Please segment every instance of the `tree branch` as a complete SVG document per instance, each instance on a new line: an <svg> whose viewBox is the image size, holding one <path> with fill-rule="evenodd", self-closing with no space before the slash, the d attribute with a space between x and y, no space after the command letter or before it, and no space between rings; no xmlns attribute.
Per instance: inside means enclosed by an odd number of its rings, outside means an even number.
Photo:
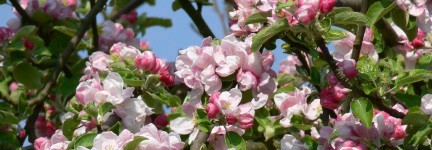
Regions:
<svg viewBox="0 0 432 150"><path fill-rule="evenodd" d="M359 25L357 27L356 37L354 41L353 49L351 58L355 60L357 62L359 58L362 45L363 40L366 27L367 26ZM368 9L368 0L362 0L361 11L365 15Z"/></svg>
<svg viewBox="0 0 432 150"><path fill-rule="evenodd" d="M190 149L193 150L200 150L201 146L205 143L206 143L208 136L209 136L208 133L200 131L199 132L196 138L191 144L191 145Z"/></svg>
<svg viewBox="0 0 432 150"><path fill-rule="evenodd" d="M23 24L30 23L28 24L33 24L34 26L35 22L27 13L21 6L17 0L9 0L12 5L20 15L22 18L22 19Z"/></svg>
<svg viewBox="0 0 432 150"><path fill-rule="evenodd" d="M93 51L95 51L99 50L99 41L97 23L97 17L95 16L92 20L91 26L92 30L93 38ZM94 8L95 2L95 0L90 0L91 9L92 8Z"/></svg>
<svg viewBox="0 0 432 150"><path fill-rule="evenodd" d="M28 118L26 122L26 124L24 128L28 137L28 141L33 144L37 137L35 131L35 125L38 115L39 117L39 112L40 112L44 104L43 103L39 103L34 109L32 114Z"/></svg>
<svg viewBox="0 0 432 150"><path fill-rule="evenodd" d="M146 1L144 0L132 0L132 1L128 3L125 7L121 8L120 10L110 17L110 20L114 22L118 20L121 16L121 15L126 14L135 9L141 5Z"/></svg>
<svg viewBox="0 0 432 150"><path fill-rule="evenodd" d="M68 59L73 53L86 32L89 28L93 18L102 10L107 0L98 0L94 8L91 9L91 10L86 16L82 22L81 25L76 34L71 40L68 45L64 50L61 57L58 59L56 68L52 75L50 79L41 91L36 98L29 100L28 103L31 106L39 103L44 101L48 95L51 89L55 84L58 77L62 71L65 66Z"/></svg>
<svg viewBox="0 0 432 150"><path fill-rule="evenodd" d="M373 94L369 95L368 95L361 89L351 83L349 79L345 76L341 70L336 64L336 62L329 52L324 39L320 36L315 36L315 41L321 50L320 56L329 64L330 68L335 74L336 76L342 84L351 89L360 95L360 96L368 98L374 105L378 106L379 109L384 111L393 116L399 118L404 118L406 115L388 106L383 103L383 98L379 97L378 96Z"/></svg>
<svg viewBox="0 0 432 150"><path fill-rule="evenodd" d="M182 8L183 8L193 21L194 23L197 27L199 31L204 38L209 37L209 36L214 38L215 37L214 35L206 23L202 16L193 6L189 0L178 0Z"/></svg>

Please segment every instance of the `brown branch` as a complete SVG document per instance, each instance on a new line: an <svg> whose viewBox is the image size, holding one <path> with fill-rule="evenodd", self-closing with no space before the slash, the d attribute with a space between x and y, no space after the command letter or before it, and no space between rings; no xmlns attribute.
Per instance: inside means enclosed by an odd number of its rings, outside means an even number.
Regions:
<svg viewBox="0 0 432 150"><path fill-rule="evenodd" d="M206 143L208 136L209 136L208 133L200 131L199 132L196 138L191 144L191 145L190 149L193 150L200 150L201 146L205 143Z"/></svg>
<svg viewBox="0 0 432 150"><path fill-rule="evenodd" d="M43 103L39 103L34 109L32 114L28 118L26 122L26 124L24 128L28 137L28 141L33 144L37 137L35 131L35 124L37 119L39 115L39 113L42 109L44 104Z"/></svg>
<svg viewBox="0 0 432 150"><path fill-rule="evenodd" d="M93 38L93 51L95 51L99 50L99 39L98 34L97 21L97 17L95 16L92 20L91 26L92 30ZM90 0L91 9L92 8L94 8L95 2L95 0Z"/></svg>
<svg viewBox="0 0 432 150"><path fill-rule="evenodd" d="M363 40L366 27L367 26L362 25L358 25L357 28L356 37L354 41L353 49L351 58L355 60L357 62L359 58L361 50ZM368 9L368 0L362 0L361 11L365 15Z"/></svg>
<svg viewBox="0 0 432 150"><path fill-rule="evenodd" d="M35 25L35 22L27 13L21 6L17 0L9 0L12 5L16 10L22 18L23 25L24 24L28 23L34 25Z"/></svg>
<svg viewBox="0 0 432 150"><path fill-rule="evenodd" d="M110 17L109 17L111 21L115 22L117 20L122 16L120 15L126 14L135 9L141 5L146 1L144 0L133 0L127 4L126 5L126 6L120 9L120 10Z"/></svg>
<svg viewBox="0 0 432 150"><path fill-rule="evenodd" d="M335 74L336 76L343 85L351 89L361 96L364 97L368 98L374 105L378 106L379 109L384 111L393 116L399 118L404 118L406 115L388 106L383 103L383 98L382 98L375 94L367 95L363 90L356 86L351 83L349 79L345 76L341 70L336 64L336 62L330 53L326 45L325 40L321 37L323 36L315 36L315 41L318 46L321 50L320 56L329 64L330 68Z"/></svg>
<svg viewBox="0 0 432 150"><path fill-rule="evenodd" d="M102 10L107 0L98 0L94 7L86 16L82 22L80 27L77 32L77 33L71 40L68 45L64 50L61 57L58 59L56 68L52 75L50 79L46 84L37 97L28 101L28 105L32 106L39 103L44 101L48 95L51 89L55 84L58 77L66 65L66 63L69 58L73 53L86 32L89 28L93 18Z"/></svg>
<svg viewBox="0 0 432 150"><path fill-rule="evenodd" d="M189 16L197 27L199 31L204 38L209 37L209 36L214 38L215 37L213 33L208 26L202 16L201 13L197 12L197 11L193 6L189 0L178 0L181 6Z"/></svg>

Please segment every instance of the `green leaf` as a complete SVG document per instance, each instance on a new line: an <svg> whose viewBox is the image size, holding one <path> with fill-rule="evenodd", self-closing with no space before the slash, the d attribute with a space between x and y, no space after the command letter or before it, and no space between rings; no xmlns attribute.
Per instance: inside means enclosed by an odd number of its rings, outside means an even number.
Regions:
<svg viewBox="0 0 432 150"><path fill-rule="evenodd" d="M99 107L98 112L100 113L98 114L102 116L113 109L115 109L115 106L112 104L108 102L105 103L100 106Z"/></svg>
<svg viewBox="0 0 432 150"><path fill-rule="evenodd" d="M135 150L140 143L145 140L147 140L147 138L140 136L135 136L133 140L129 142L125 145L124 150Z"/></svg>
<svg viewBox="0 0 432 150"><path fill-rule="evenodd" d="M0 0L0 4L5 4L6 2L6 0Z"/></svg>
<svg viewBox="0 0 432 150"><path fill-rule="evenodd" d="M291 124L295 127L301 130L308 130L313 126L310 124L308 124L304 122L304 120L303 116L299 115L293 115L291 119Z"/></svg>
<svg viewBox="0 0 432 150"><path fill-rule="evenodd" d="M198 126L201 131L209 133L211 129L212 123L211 125L210 121L207 116L205 111L202 109L198 109L197 111L197 115L198 125L200 126Z"/></svg>
<svg viewBox="0 0 432 150"><path fill-rule="evenodd" d="M13 73L14 78L19 82L25 85L26 88L33 89L38 89L42 87L43 85L41 82L42 75L41 74L37 68L26 62L24 62L19 64L14 68Z"/></svg>
<svg viewBox="0 0 432 150"><path fill-rule="evenodd" d="M432 132L432 130L431 125L426 125L421 128L414 134L409 142L410 143L414 146L417 147L420 143L421 142L422 142L425 137Z"/></svg>
<svg viewBox="0 0 432 150"><path fill-rule="evenodd" d="M12 132L2 132L0 135L0 143L1 149L6 150L13 150L20 149L21 144L17 137L16 133Z"/></svg>
<svg viewBox="0 0 432 150"><path fill-rule="evenodd" d="M361 13L352 11L342 11L338 13L337 13L332 16L331 17L332 23L338 25L360 25L369 26L369 20L367 16Z"/></svg>
<svg viewBox="0 0 432 150"><path fill-rule="evenodd" d="M175 12L176 11L180 9L181 7L180 2L179 4L178 0L174 0L171 6L173 11Z"/></svg>
<svg viewBox="0 0 432 150"><path fill-rule="evenodd" d="M252 40L251 50L254 52L258 51L263 44L276 35L286 30L288 30L289 25L285 19L282 19L280 20L274 24L263 29L254 36Z"/></svg>
<svg viewBox="0 0 432 150"><path fill-rule="evenodd" d="M86 133L82 135L78 136L74 144L74 148L79 148L77 147L81 146L88 148L91 148L93 145L94 138L99 134L96 133Z"/></svg>
<svg viewBox="0 0 432 150"><path fill-rule="evenodd" d="M94 118L97 118L98 114L98 110L95 105L94 102L90 102L92 103L88 103L84 108L84 110L86 113Z"/></svg>
<svg viewBox="0 0 432 150"><path fill-rule="evenodd" d="M17 124L19 123L19 119L13 114L10 112L2 110L0 110L0 121L1 123L10 124Z"/></svg>
<svg viewBox="0 0 432 150"><path fill-rule="evenodd" d="M414 69L410 71L408 72L410 73L400 76L402 77L398 76L398 78L396 80L396 84L399 86L401 86L417 82L421 81L426 80L432 79L432 72L428 71L429 70L419 69Z"/></svg>
<svg viewBox="0 0 432 150"><path fill-rule="evenodd" d="M377 66L376 61L369 57L361 57L357 63L357 68L360 74L360 77L366 77L367 80L375 80L377 79L378 69L378 64Z"/></svg>
<svg viewBox="0 0 432 150"><path fill-rule="evenodd" d="M319 69L316 67L311 67L311 73L310 78L311 76L311 82L316 85L320 85L321 76L320 75Z"/></svg>
<svg viewBox="0 0 432 150"><path fill-rule="evenodd" d="M121 130L120 126L120 122L119 121L117 122L110 128L109 127L109 131L111 131L115 133L115 134L119 134L120 132L120 128Z"/></svg>
<svg viewBox="0 0 432 150"><path fill-rule="evenodd" d="M428 53L424 53L418 60L417 65L416 63L417 67L417 68L421 69L425 69L427 70L432 68L432 54Z"/></svg>
<svg viewBox="0 0 432 150"><path fill-rule="evenodd" d="M122 78L123 80L128 86L133 87L140 87L146 82L143 80L138 80L132 79Z"/></svg>
<svg viewBox="0 0 432 150"><path fill-rule="evenodd" d="M225 139L227 144L229 148L235 148L237 150L246 150L246 143L242 137L235 132L231 131L226 134L226 138Z"/></svg>
<svg viewBox="0 0 432 150"><path fill-rule="evenodd" d="M323 36L325 40L337 40L345 38L347 35L344 31L340 30L336 30L332 29L327 32L325 32Z"/></svg>
<svg viewBox="0 0 432 150"><path fill-rule="evenodd" d="M373 25L380 19L385 15L391 11L392 9L396 7L396 2L390 3L392 2L384 1L378 1L374 3L369 7L369 8L366 14L368 16L370 20L370 24L371 26Z"/></svg>
<svg viewBox="0 0 432 150"><path fill-rule="evenodd" d="M71 37L75 36L76 32L77 32L76 29L72 29L65 26L54 26L53 29L58 31Z"/></svg>
<svg viewBox="0 0 432 150"><path fill-rule="evenodd" d="M350 106L353 113L365 126L369 128L372 125L373 111L372 103L368 99L364 98L359 98L361 99L351 101Z"/></svg>
<svg viewBox="0 0 432 150"><path fill-rule="evenodd" d="M271 14L264 12L260 12L258 13L252 14L252 15L248 17L245 23L246 25L248 24L259 23L263 23L267 22L267 17L270 17L271 15Z"/></svg>
<svg viewBox="0 0 432 150"><path fill-rule="evenodd" d="M429 117L420 109L421 108L417 106L415 107L409 108L408 112L407 113L402 122L402 124L406 124L410 125L419 126L419 127L428 124L428 119Z"/></svg>
<svg viewBox="0 0 432 150"><path fill-rule="evenodd" d="M80 122L80 119L79 121L77 115L74 115L76 116L66 119L64 123L63 122L62 131L65 137L69 140L71 140L74 132L75 130L78 126Z"/></svg>
<svg viewBox="0 0 432 150"><path fill-rule="evenodd" d="M21 37L26 37L32 34L35 34L37 31L37 27L32 25L28 25L30 26L25 26L20 28L14 35L14 36L11 41L14 42L17 40L21 40L23 38Z"/></svg>
<svg viewBox="0 0 432 150"><path fill-rule="evenodd" d="M414 95L402 93L396 93L395 95L398 99L406 104L408 108L410 108L416 106L420 106L421 102L421 97L417 95Z"/></svg>

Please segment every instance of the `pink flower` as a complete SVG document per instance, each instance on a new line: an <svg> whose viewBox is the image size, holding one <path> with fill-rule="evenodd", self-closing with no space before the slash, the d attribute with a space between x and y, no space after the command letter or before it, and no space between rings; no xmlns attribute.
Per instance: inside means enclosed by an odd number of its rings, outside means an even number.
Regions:
<svg viewBox="0 0 432 150"><path fill-rule="evenodd" d="M238 118L237 120L236 116L232 115L228 115L226 118L227 123L231 125L234 124L236 124L238 122Z"/></svg>
<svg viewBox="0 0 432 150"><path fill-rule="evenodd" d="M288 58L281 61L279 69L279 73L295 74L297 74L296 66L303 66L297 57L297 56L292 55L288 55L287 57Z"/></svg>
<svg viewBox="0 0 432 150"><path fill-rule="evenodd" d="M332 11L333 8L336 4L336 0L320 0L319 3L319 9L321 13L326 14L327 14Z"/></svg>
<svg viewBox="0 0 432 150"><path fill-rule="evenodd" d="M103 82L103 89L100 90L95 93L94 101L98 103L98 104L102 104L106 102L109 102L115 105L122 103L124 101L129 98L133 96L134 87L127 87L119 73L114 72L110 72L106 77Z"/></svg>
<svg viewBox="0 0 432 150"><path fill-rule="evenodd" d="M240 128L245 129L249 129L253 127L254 117L254 116L248 113L244 113L246 114L241 114L239 117L239 124Z"/></svg>
<svg viewBox="0 0 432 150"><path fill-rule="evenodd" d="M355 60L351 59L346 59L341 62L337 63L338 67L340 67L345 75L346 75L347 78L352 79L356 77L357 77L358 73L356 66L356 64Z"/></svg>
<svg viewBox="0 0 432 150"><path fill-rule="evenodd" d="M432 94L428 94L424 95L421 99L421 109L424 113L428 115L432 114Z"/></svg>
<svg viewBox="0 0 432 150"><path fill-rule="evenodd" d="M119 55L121 59L125 59L125 58L134 60L140 52L139 50L132 46L127 46L126 44L122 43L116 43L111 47L110 52L111 54L115 54Z"/></svg>
<svg viewBox="0 0 432 150"><path fill-rule="evenodd" d="M99 71L104 72L108 71L108 64L111 63L110 56L102 52L94 52L91 56L90 54L89 61L88 66L89 66L96 71Z"/></svg>
<svg viewBox="0 0 432 150"><path fill-rule="evenodd" d="M360 142L348 140L344 141L339 140L335 142L336 149L341 150L349 149L354 150L367 150L367 147L361 143Z"/></svg>
<svg viewBox="0 0 432 150"><path fill-rule="evenodd" d="M79 84L76 90L75 96L78 102L83 105L85 106L87 104L95 100L95 94L102 89L102 87L97 79L90 79L92 80L87 80Z"/></svg>
<svg viewBox="0 0 432 150"><path fill-rule="evenodd" d="M306 101L307 101L307 95L311 93L309 88L305 88L301 91L297 88L294 92L286 93L279 93L274 96L274 101L276 105L281 112L281 114L284 118L280 121L280 124L285 127L290 127L291 125L291 116L296 115L306 114L312 119L316 118L314 117L316 113L317 112L313 111L318 109L316 105L318 101L313 104L313 107L309 107Z"/></svg>
<svg viewBox="0 0 432 150"><path fill-rule="evenodd" d="M335 86L340 83L336 76L333 72L331 72L327 74L327 81L330 86Z"/></svg>
<svg viewBox="0 0 432 150"><path fill-rule="evenodd" d="M424 43L425 33L421 31L423 30L419 29L418 28L418 32L416 37L412 42L413 47L417 49L423 47L424 45Z"/></svg>
<svg viewBox="0 0 432 150"><path fill-rule="evenodd" d="M159 115L155 118L154 123L159 129L165 128L168 124L167 117L167 115L166 114L163 114Z"/></svg>
<svg viewBox="0 0 432 150"><path fill-rule="evenodd" d="M239 89L243 91L249 90L250 88L258 86L257 85L257 80L254 74L249 71L244 72L241 70L240 70L237 75L237 79L236 79L239 85Z"/></svg>
<svg viewBox="0 0 432 150"><path fill-rule="evenodd" d="M355 35L354 34L350 32L345 32L347 33L347 37L343 39L335 41L334 44L335 50L333 54L334 58L339 60L344 59L350 59L352 54L353 44L355 39ZM371 43L373 32L371 29L367 28L364 35L363 40L362 46L360 52L360 54L365 55L371 57L375 60L378 60L378 55L372 42Z"/></svg>
<svg viewBox="0 0 432 150"><path fill-rule="evenodd" d="M300 6L296 11L296 15L299 21L300 20L303 24L307 25L311 23L314 20L317 13L317 11L314 6L309 4L307 4Z"/></svg>
<svg viewBox="0 0 432 150"><path fill-rule="evenodd" d="M332 88L324 88L320 93L320 95L321 105L328 109L330 109L332 110L337 108L338 106L339 101L337 101L334 97L334 90L333 92Z"/></svg>
<svg viewBox="0 0 432 150"><path fill-rule="evenodd" d="M225 138L226 138L227 129L229 133L229 131L237 132L236 133L240 136L244 134L245 131L244 130L237 127L238 126L231 125L227 125L229 126L215 126L211 131L209 136L208 141L213 147L216 150L224 150L228 149Z"/></svg>
<svg viewBox="0 0 432 150"><path fill-rule="evenodd" d="M118 136L112 132L110 131L106 132L102 132L102 133L97 135L94 139L93 144L93 148L91 149L120 149L124 147L129 141L133 140L133 138L134 134L125 129Z"/></svg>
<svg viewBox="0 0 432 150"><path fill-rule="evenodd" d="M146 120L145 120L147 116L151 115L153 113L152 109L145 104L142 99L140 95L139 97L124 100L122 103L116 105L116 109L113 111L122 119L121 122L123 126L123 127L134 133L139 131L140 128L144 125Z"/></svg>
<svg viewBox="0 0 432 150"><path fill-rule="evenodd" d="M167 132L161 130L157 130L156 126L152 124L148 124L148 125L143 126L139 132L134 135L138 136L142 136L148 139L143 141L138 145L139 149L163 150L167 149L178 150L182 149L184 147L184 143L181 141L180 136L176 133L172 132L168 134Z"/></svg>
<svg viewBox="0 0 432 150"><path fill-rule="evenodd" d="M51 142L47 139L43 137L41 137L37 138L34 142L34 149L37 150L44 150L48 148L45 148L49 145L51 145Z"/></svg>
<svg viewBox="0 0 432 150"><path fill-rule="evenodd" d="M208 103L206 107L206 111L208 118L212 119L216 117L219 112L218 113L218 109L216 105L212 103Z"/></svg>
<svg viewBox="0 0 432 150"><path fill-rule="evenodd" d="M403 11L407 11L412 15L418 17L420 15L424 13L426 5L425 5L427 1L425 0L398 0L396 1L400 9L405 10Z"/></svg>
<svg viewBox="0 0 432 150"><path fill-rule="evenodd" d="M220 94L218 98L218 99L215 100L214 104L218 107L219 111L225 115L233 114L239 111L239 108L237 107L240 103L242 98L242 94L240 90L235 88L234 88L229 91L225 91Z"/></svg>
<svg viewBox="0 0 432 150"><path fill-rule="evenodd" d="M284 150L294 149L297 150L305 150L310 149L305 145L301 142L301 141L297 139L293 136L289 134L286 134L281 140L281 149Z"/></svg>
<svg viewBox="0 0 432 150"><path fill-rule="evenodd" d="M149 42L147 41L140 41L140 49L143 50L148 50L149 48Z"/></svg>
<svg viewBox="0 0 432 150"><path fill-rule="evenodd" d="M114 44L120 42L127 44L125 45L130 45L134 47L139 47L140 43L139 39L134 37L136 35L135 34L131 28L124 29L122 25L118 23L114 23L110 21L105 21L102 29L102 33L99 38L100 45L100 50L104 51L111 47Z"/></svg>
<svg viewBox="0 0 432 150"><path fill-rule="evenodd" d="M171 75L168 71L164 71L164 72L159 73L160 78L161 82L163 82L167 87L168 85L168 87L173 85L174 83L173 75L172 77Z"/></svg>
<svg viewBox="0 0 432 150"><path fill-rule="evenodd" d="M70 142L66 138L63 134L61 130L56 130L54 134L52 136L50 140L49 140L45 138L41 137L35 140L34 148L37 150L66 150Z"/></svg>

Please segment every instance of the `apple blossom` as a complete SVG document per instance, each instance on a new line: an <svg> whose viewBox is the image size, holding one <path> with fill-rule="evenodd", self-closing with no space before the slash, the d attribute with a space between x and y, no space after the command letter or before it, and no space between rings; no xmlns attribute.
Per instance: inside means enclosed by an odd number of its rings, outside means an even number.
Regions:
<svg viewBox="0 0 432 150"><path fill-rule="evenodd" d="M114 44L120 42L127 44L125 45L130 45L134 47L139 47L140 43L139 39L135 38L135 34L132 29L128 28L124 29L122 25L118 23L114 23L110 21L105 21L102 29L102 33L99 38L99 41L101 45L99 50L105 51L109 48Z"/></svg>
<svg viewBox="0 0 432 150"><path fill-rule="evenodd" d="M342 70L344 74L345 74L347 78L352 79L356 77L357 77L358 73L356 66L356 64L355 60L351 59L346 59L336 64L342 69Z"/></svg>
<svg viewBox="0 0 432 150"><path fill-rule="evenodd" d="M350 59L351 57L355 36L354 34L350 32L346 32L347 36L346 38L339 40L335 41L334 44L335 50L333 54L334 58L339 60L346 59ZM375 49L375 47L371 41L372 41L372 37L373 33L372 29L367 28L364 35L362 45L360 52L360 54L368 56L374 59L374 60L378 60L378 54Z"/></svg>
<svg viewBox="0 0 432 150"><path fill-rule="evenodd" d="M424 95L421 99L421 109L424 113L428 115L432 114L432 94L428 94Z"/></svg>
<svg viewBox="0 0 432 150"><path fill-rule="evenodd" d="M216 105L212 103L208 103L206 107L206 112L208 117L211 118L215 118L218 113L218 109Z"/></svg>
<svg viewBox="0 0 432 150"><path fill-rule="evenodd" d="M317 11L314 5L308 4L307 4L300 6L296 11L296 15L299 21L306 25L310 24L314 19L317 13Z"/></svg>
<svg viewBox="0 0 432 150"><path fill-rule="evenodd" d="M279 74L283 73L292 74L297 74L296 66L303 66L297 57L297 56L292 55L288 55L287 58L282 60L280 64L279 70Z"/></svg>
<svg viewBox="0 0 432 150"><path fill-rule="evenodd" d="M160 115L159 115L155 118L154 123L159 129L164 128L168 125L169 122L167 120L167 116L166 114L162 114Z"/></svg>
<svg viewBox="0 0 432 150"><path fill-rule="evenodd" d="M305 150L310 149L300 141L298 140L293 136L289 134L286 134L281 140L281 149L284 150L288 150L292 149L299 150Z"/></svg>
<svg viewBox="0 0 432 150"><path fill-rule="evenodd" d="M13 32L12 30L6 27L0 27L0 43L2 43L6 42L12 38Z"/></svg>
<svg viewBox="0 0 432 150"><path fill-rule="evenodd" d="M92 150L111 149L122 149L127 143L133 139L134 134L133 134L127 130L123 130L118 136L112 132L111 131L105 132L103 132L99 134L94 138Z"/></svg>
<svg viewBox="0 0 432 150"><path fill-rule="evenodd" d="M336 0L320 0L319 3L319 8L320 12L324 14L328 14L329 12L333 10L333 8L336 4Z"/></svg>
<svg viewBox="0 0 432 150"><path fill-rule="evenodd" d="M166 131L157 130L156 126L152 124L149 124L142 127L139 132L134 135L137 136L141 136L147 138L147 140L142 141L138 146L139 149L146 149L161 150L170 149L175 150L179 150L183 148L185 144L181 141L180 137L177 133L173 132L169 133L165 132Z"/></svg>

